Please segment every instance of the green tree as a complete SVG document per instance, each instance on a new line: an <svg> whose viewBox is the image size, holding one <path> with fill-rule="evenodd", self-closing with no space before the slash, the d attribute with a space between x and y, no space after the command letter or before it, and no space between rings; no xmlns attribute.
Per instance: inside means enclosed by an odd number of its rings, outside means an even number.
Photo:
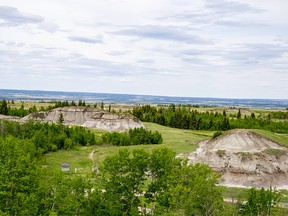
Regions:
<svg viewBox="0 0 288 216"><path fill-rule="evenodd" d="M145 173L147 172L149 158L149 154L145 150L141 149L136 149L132 151L132 156L127 149L123 149L118 152L118 154L106 158L103 163L103 166L100 170L104 176L105 196L112 197L116 200L120 200L121 202L117 204L120 205L120 209L123 215L134 215L138 213L138 206L140 206L140 198L136 195L142 194L143 190L143 186L146 179L147 178Z"/></svg>
<svg viewBox="0 0 288 216"><path fill-rule="evenodd" d="M220 187L217 187L219 175L214 172L208 165L198 163L194 165L189 165L185 159L178 168L173 170L172 174L169 176L168 181L170 181L168 192L171 195L170 202L171 209L183 209L185 215L214 215L222 210L223 205L222 192Z"/></svg>
<svg viewBox="0 0 288 216"><path fill-rule="evenodd" d="M107 193L100 188L94 188L94 190L88 195L87 206L85 207L85 211L83 215L88 215L86 216L95 215L115 216L119 216L123 215L121 207L122 207L121 198L120 200L118 194Z"/></svg>
<svg viewBox="0 0 288 216"><path fill-rule="evenodd" d="M88 201L88 195L91 190L91 186L90 182L82 177L78 176L71 178L65 177L63 173L57 173L52 176L47 176L41 181L41 185L38 191L39 206L39 210L38 215L48 215L52 214L61 215L82 215L86 212L86 208Z"/></svg>
<svg viewBox="0 0 288 216"><path fill-rule="evenodd" d="M271 215L272 210L278 203L280 199L280 193L274 188L273 190L271 186L270 188L266 190L262 187L259 191L254 187L250 189L247 203L244 208L244 214L249 215L257 215L262 216Z"/></svg>
<svg viewBox="0 0 288 216"><path fill-rule="evenodd" d="M8 108L7 103L5 99L3 99L1 103L0 110L0 114L7 115L8 115Z"/></svg>
<svg viewBox="0 0 288 216"><path fill-rule="evenodd" d="M61 124L64 122L64 117L62 113L60 113L58 119L58 123Z"/></svg>
<svg viewBox="0 0 288 216"><path fill-rule="evenodd" d="M237 119L241 119L241 110L239 109L238 108Z"/></svg>
<svg viewBox="0 0 288 216"><path fill-rule="evenodd" d="M0 138L0 207L0 211L1 211L10 215L37 215L38 210L38 206L36 193L39 183L39 173L36 165L35 156L36 151L34 146L32 142L28 140L23 140L15 138L9 136L4 138Z"/></svg>
<svg viewBox="0 0 288 216"><path fill-rule="evenodd" d="M158 203L160 208L169 208L169 200L170 196L167 192L168 187L169 183L167 180L172 171L176 166L180 166L181 160L175 158L176 154L171 150L167 148L157 148L152 150L149 162L149 174L151 178L151 182L148 186L145 196L149 202L147 203L152 203L153 211L156 207L156 203Z"/></svg>

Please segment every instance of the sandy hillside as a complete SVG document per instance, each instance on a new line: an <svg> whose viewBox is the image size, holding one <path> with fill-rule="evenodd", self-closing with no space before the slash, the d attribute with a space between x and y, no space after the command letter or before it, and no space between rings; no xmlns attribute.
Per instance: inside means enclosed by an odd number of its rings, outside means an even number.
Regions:
<svg viewBox="0 0 288 216"><path fill-rule="evenodd" d="M59 121L59 117L62 113L64 119L63 124L70 125L74 125L81 126L98 129L109 131L123 131L136 128L144 127L143 123L132 115L122 114L118 115L110 112L99 109L93 108L71 106L69 107L57 108L47 112L43 112L31 113L18 121L25 122L31 120L36 120L46 122L51 122L56 123Z"/></svg>
<svg viewBox="0 0 288 216"><path fill-rule="evenodd" d="M268 187L272 185L278 188L288 188L288 149L269 139L248 130L233 130L213 140L205 140L199 143L199 147L195 152L178 156L187 157L191 163L202 162L206 163L216 171L222 174L223 179L222 184L225 185L240 187L249 187L253 186L258 187Z"/></svg>

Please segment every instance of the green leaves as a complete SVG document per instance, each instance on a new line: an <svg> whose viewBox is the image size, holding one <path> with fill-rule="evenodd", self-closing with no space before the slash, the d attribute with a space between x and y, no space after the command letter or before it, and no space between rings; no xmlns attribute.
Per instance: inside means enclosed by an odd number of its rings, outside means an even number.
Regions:
<svg viewBox="0 0 288 216"><path fill-rule="evenodd" d="M256 190L256 188L251 188L246 206L244 208L244 214L249 215L271 215L271 210L276 206L280 199L280 193L276 190L271 187L270 188L266 190L262 187L260 190Z"/></svg>
<svg viewBox="0 0 288 216"><path fill-rule="evenodd" d="M147 144L159 144L163 142L162 135L157 131L155 132L149 131L143 128L133 128L135 129L130 129L129 131L121 133L117 132L108 132L103 134L102 137L102 141L107 144L110 144L120 146L140 145Z"/></svg>
<svg viewBox="0 0 288 216"><path fill-rule="evenodd" d="M0 211L6 212L12 215L32 215L36 215L38 210L37 201L35 194L39 183L38 170L36 166L35 159L35 153L36 151L33 144L28 140L22 140L11 137L6 137L4 138L0 138L0 205Z"/></svg>
<svg viewBox="0 0 288 216"><path fill-rule="evenodd" d="M4 115L8 115L9 110L8 109L7 103L5 99L3 99L0 104L0 114Z"/></svg>
<svg viewBox="0 0 288 216"><path fill-rule="evenodd" d="M106 158L103 163L103 167L99 170L104 173L104 180L105 196L114 197L117 199L121 200L121 211L128 213L136 210L140 204L139 194L142 194L143 188L144 183L147 178L146 174L148 166L148 162L149 154L145 150L139 149L134 150L131 154L128 150L124 149L119 151L116 155Z"/></svg>
<svg viewBox="0 0 288 216"><path fill-rule="evenodd" d="M85 145L95 144L95 136L90 131L83 127L71 127L71 128L61 124L53 124L34 122L32 121L22 124L15 122L4 121L0 120L0 136L10 135L14 137L32 140L39 154L46 153L49 151L56 151L60 149L70 149L78 145L86 146Z"/></svg>
<svg viewBox="0 0 288 216"><path fill-rule="evenodd" d="M139 194L145 193L145 201L154 214L158 215L164 212L173 212L182 211L187 215L212 215L221 209L223 204L221 189L217 186L219 175L215 174L212 169L206 165L202 164L189 165L186 160L175 158L175 152L167 148L156 148L150 153L141 149L134 150L132 153L127 150L120 150L116 155L106 158L100 171L104 176L104 181L103 188L105 188L105 192L103 196L113 197L121 201L119 204L122 213L131 214L140 204Z"/></svg>
<svg viewBox="0 0 288 216"><path fill-rule="evenodd" d="M190 165L185 161L183 161L180 168L174 171L171 177L171 184L169 188L169 193L171 197L170 206L171 209L178 209L176 208L184 209L185 215L213 215L222 208L223 201L222 196L222 192L220 188L216 186L218 183L219 175L214 172L208 165L198 163L194 165Z"/></svg>

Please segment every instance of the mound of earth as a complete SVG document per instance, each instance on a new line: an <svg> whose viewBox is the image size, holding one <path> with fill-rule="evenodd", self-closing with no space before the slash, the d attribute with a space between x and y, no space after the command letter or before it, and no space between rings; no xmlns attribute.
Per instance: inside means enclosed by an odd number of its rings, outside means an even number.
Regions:
<svg viewBox="0 0 288 216"><path fill-rule="evenodd" d="M195 152L179 156L187 157L191 163L202 162L207 164L217 172L222 174L222 185L241 187L268 187L271 185L278 188L288 188L288 149L269 139L263 136L247 130L233 130L213 140L205 140L199 143L199 147Z"/></svg>
<svg viewBox="0 0 288 216"><path fill-rule="evenodd" d="M74 125L81 126L98 129L109 131L123 131L136 128L144 127L143 123L135 117L131 115L126 114L120 115L108 112L100 109L83 107L68 107L58 108L45 112L40 112L32 113L25 117L20 120L23 122L31 120L36 120L46 122L51 122L55 123L59 122L59 118L62 113L63 119L63 124L70 125Z"/></svg>

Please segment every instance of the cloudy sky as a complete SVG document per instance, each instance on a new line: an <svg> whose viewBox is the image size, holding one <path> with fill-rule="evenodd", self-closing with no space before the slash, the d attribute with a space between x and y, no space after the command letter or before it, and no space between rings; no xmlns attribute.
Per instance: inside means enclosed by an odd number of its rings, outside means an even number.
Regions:
<svg viewBox="0 0 288 216"><path fill-rule="evenodd" d="M74 91L108 93L120 93L177 96L244 98L271 98L288 99L288 0L139 0L51 0L47 1L31 0L1 0L0 5L0 89L20 89Z"/></svg>

